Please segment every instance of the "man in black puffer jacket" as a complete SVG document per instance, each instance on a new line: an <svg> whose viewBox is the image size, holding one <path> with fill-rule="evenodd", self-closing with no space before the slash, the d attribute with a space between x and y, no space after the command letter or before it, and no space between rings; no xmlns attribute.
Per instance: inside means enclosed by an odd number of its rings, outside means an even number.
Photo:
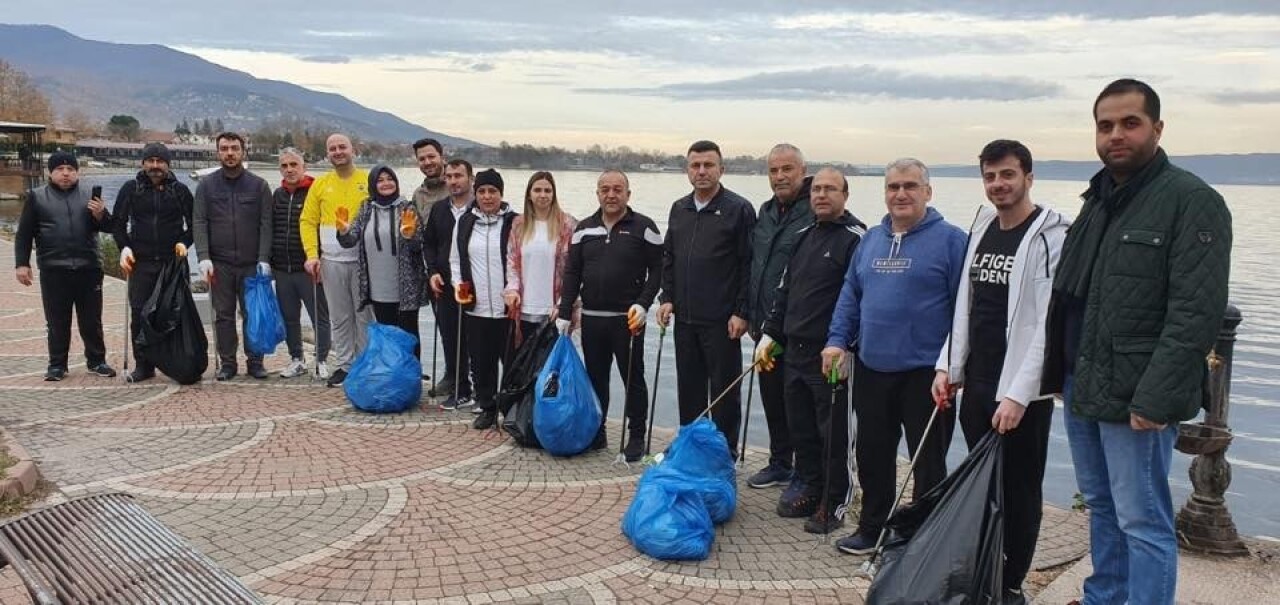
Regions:
<svg viewBox="0 0 1280 605"><path fill-rule="evenodd" d="M73 306L76 314L90 372L105 377L115 377L115 371L107 365L102 325L102 273L98 250L96 232L108 229L111 219L101 199L79 185L78 163L74 154L58 151L48 158L49 184L30 192L23 207L15 240L16 279L21 285L30 286L33 282L30 258L34 243L41 272L41 295L47 324L49 361L45 381L61 381L67 373Z"/></svg>
<svg viewBox="0 0 1280 605"><path fill-rule="evenodd" d="M305 269L306 256L301 239L300 217L304 203L314 178L306 174L305 159L299 150L289 147L279 151L279 158L282 183L273 193L270 263L272 267L277 297L286 329L286 341L291 361L280 373L280 378L300 377L306 370L301 333L301 309L305 306L315 331L316 353L315 369L317 378L328 379L327 359L331 336L327 305L323 290Z"/></svg>
<svg viewBox="0 0 1280 605"><path fill-rule="evenodd" d="M121 186L114 206L113 237L120 251L120 266L128 281L128 298L132 318L130 338L136 341L141 330L141 311L154 290L162 268L175 255L184 259L187 247L193 244L192 225L193 196L188 187L177 180L170 168L171 153L162 143L152 143L144 146L142 168L134 179ZM140 382L154 377L156 368L134 347L136 367L125 379L131 382Z"/></svg>

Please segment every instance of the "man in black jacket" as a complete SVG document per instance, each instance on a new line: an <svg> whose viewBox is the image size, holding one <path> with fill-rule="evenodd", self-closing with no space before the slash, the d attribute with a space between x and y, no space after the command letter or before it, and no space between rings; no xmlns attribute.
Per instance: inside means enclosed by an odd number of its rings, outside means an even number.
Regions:
<svg viewBox="0 0 1280 605"><path fill-rule="evenodd" d="M185 258L188 248L193 242L192 226L193 196L187 186L178 181L170 169L171 153L162 143L150 143L143 148L142 168L134 179L122 185L114 204L113 236L120 251L120 267L128 281L128 298L132 320L130 337L136 342L141 331L141 315L143 307L155 288L162 268L175 256ZM136 367L125 379L131 382L141 382L155 377L155 368L136 346L134 352Z"/></svg>
<svg viewBox="0 0 1280 605"><path fill-rule="evenodd" d="M782 143L772 149L767 157L768 177L774 196L763 204L753 232L753 256L749 294L751 321L750 335L758 343L761 339L762 325L773 305L778 284L791 256L802 229L812 223L813 217L809 201L811 178L807 177L803 153L793 145ZM759 373L760 393L769 435L770 456L767 466L748 478L747 485L753 488L765 488L790 481L783 498L798 499L804 489L792 475L793 450L788 431L782 372Z"/></svg>
<svg viewBox="0 0 1280 605"><path fill-rule="evenodd" d="M327 358L331 343L331 332L327 305L322 288L318 287L318 281L305 270L306 255L302 244L300 217L309 189L315 180L306 171L306 163L301 151L289 146L279 152L279 162L282 179L281 186L274 191L271 203L272 225L272 240L270 257L278 303L286 328L286 343L292 362L279 372L281 378L299 377L307 372L301 335L301 310L304 306L313 325L316 348L315 372L318 379L329 378Z"/></svg>
<svg viewBox="0 0 1280 605"><path fill-rule="evenodd" d="M113 378L117 373L107 364L102 325L102 275L96 233L109 227L110 217L102 200L79 186L78 162L73 154L59 150L48 157L49 184L29 192L21 214L15 241L16 280L24 286L30 286L33 281L30 259L34 243L41 272L41 293L47 327L49 362L45 381L61 381L67 373L73 307L78 320L79 331L84 344L87 367L92 374Z"/></svg>
<svg viewBox="0 0 1280 605"><path fill-rule="evenodd" d="M570 332L574 302L582 295L582 344L586 369L606 418L610 399L610 366L615 359L627 390L624 410L628 427L628 439L624 449L625 460L638 461L644 454L648 393L644 379L643 346L646 315L658 291L662 267L662 238L653 220L628 207L630 193L628 176L618 170L607 170L598 178L597 193L600 209L579 223L573 235L564 272L557 325L562 333ZM603 422L595 444L601 449L607 445Z"/></svg>
<svg viewBox="0 0 1280 605"><path fill-rule="evenodd" d="M729 387L742 369L741 337L747 332L747 293L752 256L751 235L755 222L755 211L747 200L723 187L719 182L724 170L719 146L710 141L697 141L687 150L687 174L694 191L672 204L664 244L663 286L657 320L667 326L673 314L678 318L675 333L678 399L681 425L693 422L722 391L729 390L709 414L727 440L731 453L737 449L737 434L741 416L739 390Z"/></svg>
<svg viewBox="0 0 1280 605"><path fill-rule="evenodd" d="M424 257L433 297L436 303L433 308L445 355L445 375L428 393L431 397L449 396L440 406L448 410L472 405L469 356L465 326L461 319L461 309L451 295L446 295L444 291L451 279L450 258L454 228L458 220L471 206L474 198L472 165L465 159L455 159L448 162L444 171L444 179L449 192L448 203L434 203L427 215L424 235Z"/></svg>
<svg viewBox="0 0 1280 605"><path fill-rule="evenodd" d="M256 272L270 275L271 217L271 191L265 180L247 171L242 164L245 152L245 139L235 132L225 132L215 137L221 168L200 181L195 192L193 210L194 237L201 260L200 269L209 285L215 316L215 335L221 366L215 375L218 381L231 380L237 373L236 349L239 343L234 321L239 306L245 324L248 316L243 310L244 280ZM265 379L267 375L260 355L249 353L246 342L247 370L255 379Z"/></svg>
<svg viewBox="0 0 1280 605"><path fill-rule="evenodd" d="M843 525L843 515L852 498L852 476L849 431L851 411L846 379L832 385L822 373L821 353L844 276L856 248L865 232L865 225L844 209L849 195L847 179L835 168L822 168L811 180L811 206L816 222L802 229L775 295L773 308L763 324L763 334L754 355L761 366L761 382L769 374L784 375L785 407L791 442L795 445L796 471L802 489L793 498L781 497L777 509L778 515L791 518L808 517L803 530L824 535ZM784 343L787 350L781 370L774 370L776 359L772 354L773 342Z"/></svg>

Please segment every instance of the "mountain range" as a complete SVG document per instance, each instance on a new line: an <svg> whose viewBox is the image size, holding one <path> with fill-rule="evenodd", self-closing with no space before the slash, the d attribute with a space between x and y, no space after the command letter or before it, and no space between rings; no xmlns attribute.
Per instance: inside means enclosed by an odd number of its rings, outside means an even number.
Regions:
<svg viewBox="0 0 1280 605"><path fill-rule="evenodd" d="M0 58L28 74L49 98L59 116L76 109L98 123L115 114L134 115L146 129L168 130L185 119L221 119L227 128L250 132L266 125L294 120L320 131L343 131L362 139L389 142L407 142L431 135L452 148L478 146L475 142L429 130L390 113L365 107L339 94L320 92L286 82L262 79L162 45L119 44L83 39L54 26L0 24Z"/></svg>

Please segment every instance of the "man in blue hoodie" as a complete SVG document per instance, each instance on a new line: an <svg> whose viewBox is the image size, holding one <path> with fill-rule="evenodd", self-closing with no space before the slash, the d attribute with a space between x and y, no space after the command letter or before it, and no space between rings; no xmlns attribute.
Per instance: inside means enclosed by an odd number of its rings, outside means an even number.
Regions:
<svg viewBox="0 0 1280 605"><path fill-rule="evenodd" d="M824 375L835 365L846 375L847 357L853 357L853 398L857 424L856 462L859 482L863 489L862 508L857 531L837 542L837 549L850 554L870 554L894 503L897 446L905 428L910 454L924 447L915 471L914 498L918 499L946 476L946 455L954 424L954 410L941 410L926 440L923 434L934 407L931 391L938 351L949 336L957 289L962 276L966 244L966 232L945 222L941 214L927 205L932 196L927 167L917 159L903 157L886 167L885 198L888 214L866 234L847 271L822 354Z"/></svg>

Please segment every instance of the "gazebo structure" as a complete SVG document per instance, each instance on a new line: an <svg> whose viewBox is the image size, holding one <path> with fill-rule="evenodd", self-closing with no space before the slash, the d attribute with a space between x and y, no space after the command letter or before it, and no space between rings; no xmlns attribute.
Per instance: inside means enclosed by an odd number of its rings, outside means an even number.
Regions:
<svg viewBox="0 0 1280 605"><path fill-rule="evenodd" d="M45 125L0 121L0 196L9 195L17 195L40 184L43 178L40 153Z"/></svg>

